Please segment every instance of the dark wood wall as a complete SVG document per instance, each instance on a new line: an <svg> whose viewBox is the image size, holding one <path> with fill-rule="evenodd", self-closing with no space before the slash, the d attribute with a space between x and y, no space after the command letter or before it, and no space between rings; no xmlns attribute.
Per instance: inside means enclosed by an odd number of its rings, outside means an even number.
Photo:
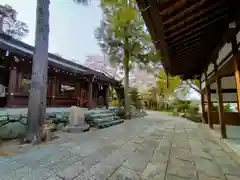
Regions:
<svg viewBox="0 0 240 180"><path fill-rule="evenodd" d="M89 95L89 82L94 79L90 76L84 77L84 75L75 74L68 71L57 68L49 65L48 72L48 78L47 103L47 107L68 107L73 106L88 107ZM6 95L4 98L0 97L0 107L27 107L28 103L28 97L30 89L31 79L31 60L27 59L20 58L16 62L12 56L4 58L9 63L8 68L4 68L4 71L0 71L0 84L6 85ZM91 83L92 85L92 99L94 102L92 108L98 106L100 102L98 97L105 97L107 91L104 89L107 87L102 84L104 83L99 81L95 81Z"/></svg>

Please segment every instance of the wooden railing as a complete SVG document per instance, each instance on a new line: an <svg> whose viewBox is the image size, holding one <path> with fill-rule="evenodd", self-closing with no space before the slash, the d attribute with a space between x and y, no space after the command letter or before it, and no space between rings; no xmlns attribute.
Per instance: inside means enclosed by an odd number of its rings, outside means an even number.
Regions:
<svg viewBox="0 0 240 180"><path fill-rule="evenodd" d="M229 125L231 125L240 126L240 114L237 112L224 112L223 114L223 118L224 124ZM212 120L213 124L219 124L219 120L218 116L219 118L218 112L214 112L214 110L211 115Z"/></svg>

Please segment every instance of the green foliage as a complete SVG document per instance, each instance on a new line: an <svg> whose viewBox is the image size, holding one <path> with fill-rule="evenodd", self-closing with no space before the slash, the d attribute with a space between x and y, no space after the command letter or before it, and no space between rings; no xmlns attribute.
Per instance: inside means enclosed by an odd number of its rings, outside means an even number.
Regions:
<svg viewBox="0 0 240 180"><path fill-rule="evenodd" d="M157 85L158 89L159 96L165 99L167 99L174 94L181 84L182 83L181 79L177 76L172 77L170 76L167 77L166 73L163 71L161 71L158 77ZM168 81L168 87L167 84L167 79Z"/></svg>
<svg viewBox="0 0 240 180"><path fill-rule="evenodd" d="M188 110L187 108L187 113L190 114L194 114L192 115L197 114L198 114L199 110L199 107L195 106L189 106Z"/></svg>
<svg viewBox="0 0 240 180"><path fill-rule="evenodd" d="M174 116L179 116L179 113L175 111L173 111L172 114Z"/></svg>
<svg viewBox="0 0 240 180"><path fill-rule="evenodd" d="M200 114L185 114L185 118L186 118L194 122L198 123L202 122L202 118Z"/></svg>
<svg viewBox="0 0 240 180"><path fill-rule="evenodd" d="M116 110L116 115L119 117L124 118L125 114L125 110L122 108L120 108Z"/></svg>
<svg viewBox="0 0 240 180"><path fill-rule="evenodd" d="M183 113L187 112L187 111L190 107L190 105L191 101L184 100L176 99L173 103L172 105L175 110L175 111Z"/></svg>
<svg viewBox="0 0 240 180"><path fill-rule="evenodd" d="M224 105L224 111L227 112L232 112L232 109L230 104L226 104L228 105Z"/></svg>
<svg viewBox="0 0 240 180"><path fill-rule="evenodd" d="M101 0L101 7L103 11L103 18L101 22L100 27L95 30L95 36L98 41L103 53L108 55L109 62L112 66L119 67L124 70L124 93L126 97L124 98L126 113L129 114L129 99L128 95L129 79L129 72L131 68L135 66L144 67L148 66L150 63L159 61L160 59L156 52L156 51L149 35L145 28L144 22L140 15L135 1L127 0Z"/></svg>
<svg viewBox="0 0 240 180"><path fill-rule="evenodd" d="M223 108L224 108L224 112L232 112L232 109L230 104L225 104ZM217 112L218 110L218 105L217 104L213 104L212 107L212 111L213 111Z"/></svg>
<svg viewBox="0 0 240 180"><path fill-rule="evenodd" d="M132 103L136 108L137 109L141 109L141 98L139 93L137 89L136 88L132 88L130 92L130 96Z"/></svg>

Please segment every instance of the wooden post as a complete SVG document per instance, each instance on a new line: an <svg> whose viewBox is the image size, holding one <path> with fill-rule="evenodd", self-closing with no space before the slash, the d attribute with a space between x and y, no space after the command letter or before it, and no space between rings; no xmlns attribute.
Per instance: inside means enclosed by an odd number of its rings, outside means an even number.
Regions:
<svg viewBox="0 0 240 180"><path fill-rule="evenodd" d="M200 80L200 85L201 99L202 113L202 123L206 124L206 118L205 105L204 92L202 88L202 84Z"/></svg>
<svg viewBox="0 0 240 180"><path fill-rule="evenodd" d="M19 93L20 88L22 84L22 72L20 72L22 71L18 72L17 77L17 85L16 89Z"/></svg>
<svg viewBox="0 0 240 180"><path fill-rule="evenodd" d="M218 114L220 115L218 115L220 127L221 133L222 138L227 138L226 131L226 127L224 123L224 117L223 119L224 113L223 100L222 91L221 78L218 73L218 70L217 65L215 62L214 67L215 73L217 78L216 83L217 87L216 91L217 89L218 109Z"/></svg>
<svg viewBox="0 0 240 180"><path fill-rule="evenodd" d="M222 94L221 79L220 77L217 77L217 82L216 80L217 88L218 104L219 121L220 125L221 133L222 138L227 138L226 131L226 127L224 123L223 112L224 114L223 99Z"/></svg>
<svg viewBox="0 0 240 180"><path fill-rule="evenodd" d="M237 105L238 109L238 112L240 112L240 64L237 56L238 50L237 42L236 37L236 36L234 36L231 41L232 45L232 48L234 63L235 78L236 84L237 93L238 101Z"/></svg>
<svg viewBox="0 0 240 180"><path fill-rule="evenodd" d="M108 110L109 106L108 101L109 91L110 85L108 84L105 89L105 101L106 107Z"/></svg>
<svg viewBox="0 0 240 180"><path fill-rule="evenodd" d="M55 76L51 81L51 94L50 92L51 96L51 104L50 102L51 106L53 106L55 105L55 100L57 89L57 80Z"/></svg>
<svg viewBox="0 0 240 180"><path fill-rule="evenodd" d="M82 96L83 90L80 86L80 90L79 103L80 108L83 104L83 97Z"/></svg>
<svg viewBox="0 0 240 180"><path fill-rule="evenodd" d="M76 85L75 91L75 95L77 98L77 106L80 106L80 98L81 94L80 90L81 92L80 82L77 82Z"/></svg>
<svg viewBox="0 0 240 180"><path fill-rule="evenodd" d="M92 109L93 107L93 77L90 77L88 80L88 109Z"/></svg>
<svg viewBox="0 0 240 180"><path fill-rule="evenodd" d="M211 94L210 89L210 85L207 84L207 74L205 71L205 78L206 86L207 100L207 107L208 111L207 109L208 123L210 128L213 129L212 118L211 120L212 109Z"/></svg>
<svg viewBox="0 0 240 180"><path fill-rule="evenodd" d="M14 98L14 94L16 90L17 84L17 71L16 67L11 67L9 75L8 93L7 98L7 107L12 107L14 106L13 102Z"/></svg>

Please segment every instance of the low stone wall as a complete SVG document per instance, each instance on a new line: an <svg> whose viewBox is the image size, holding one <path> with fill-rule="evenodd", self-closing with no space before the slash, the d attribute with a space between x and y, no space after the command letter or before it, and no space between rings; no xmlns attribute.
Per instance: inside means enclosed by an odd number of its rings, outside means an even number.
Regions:
<svg viewBox="0 0 240 180"><path fill-rule="evenodd" d="M5 140L9 140L19 138L25 135L26 130L27 116L27 108L9 108L5 109L0 109L0 139ZM57 116L53 119L59 120L61 119L67 122L68 122L68 116L64 118L65 114L69 113L70 108L47 108L46 112L47 114L46 120L50 120L52 115ZM89 110L86 108L81 108L83 112L84 112Z"/></svg>

